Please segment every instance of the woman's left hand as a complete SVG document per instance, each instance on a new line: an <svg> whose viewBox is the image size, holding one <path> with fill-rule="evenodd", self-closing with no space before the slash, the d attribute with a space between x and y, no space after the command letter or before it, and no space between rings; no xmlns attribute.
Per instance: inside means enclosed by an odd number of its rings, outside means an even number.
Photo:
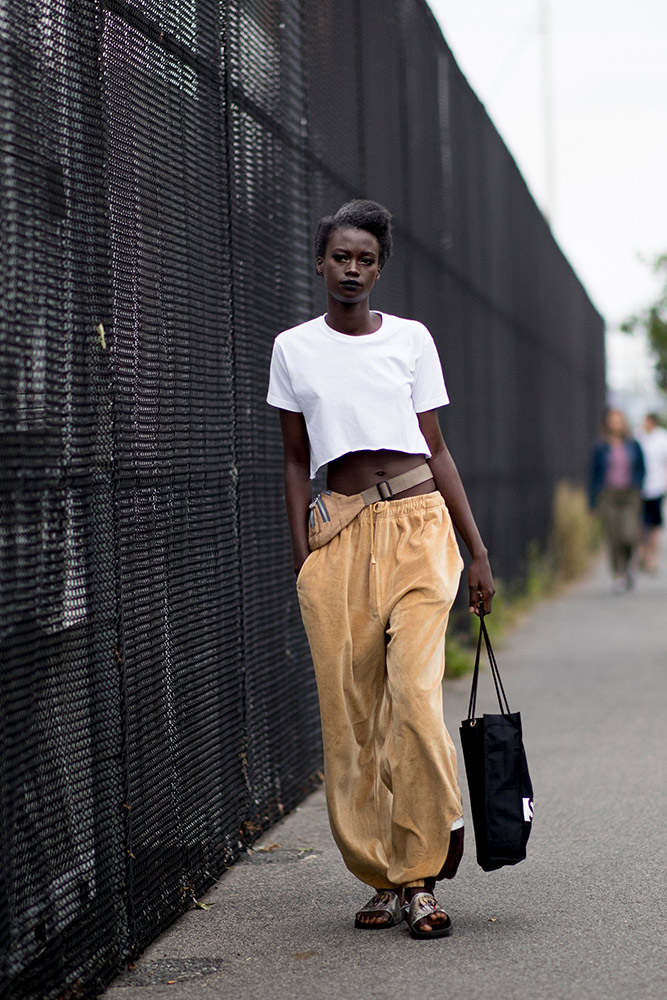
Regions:
<svg viewBox="0 0 667 1000"><path fill-rule="evenodd" d="M493 597L495 593L495 587L487 554L481 554L473 558L468 575L469 597L469 610L479 615L479 605L482 600L486 614L491 613Z"/></svg>

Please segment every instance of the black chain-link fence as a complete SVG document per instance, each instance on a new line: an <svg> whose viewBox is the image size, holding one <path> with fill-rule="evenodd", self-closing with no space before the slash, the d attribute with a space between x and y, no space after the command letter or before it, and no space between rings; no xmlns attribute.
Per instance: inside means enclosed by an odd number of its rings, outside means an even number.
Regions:
<svg viewBox="0 0 667 1000"><path fill-rule="evenodd" d="M92 995L201 893L257 834L298 802L318 779L320 744L315 690L296 602L282 502L281 451L277 417L263 402L273 336L324 308L312 263L315 221L353 195L381 200L394 212L397 247L374 305L427 322L438 343L453 404L442 419L499 575L515 576L528 541L546 536L555 481L585 474L588 443L603 403L602 322L554 242L505 147L460 74L423 0L0 0L0 102L2 269L0 276L0 696L1 970L4 995L49 998Z"/></svg>

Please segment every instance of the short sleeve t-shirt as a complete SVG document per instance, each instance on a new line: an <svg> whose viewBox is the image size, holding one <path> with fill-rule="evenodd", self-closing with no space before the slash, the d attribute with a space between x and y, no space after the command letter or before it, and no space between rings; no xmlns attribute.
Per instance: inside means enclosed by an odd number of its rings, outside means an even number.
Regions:
<svg viewBox="0 0 667 1000"><path fill-rule="evenodd" d="M279 334L274 343L267 400L272 406L304 414L310 443L312 478L323 465L349 452L386 449L430 457L428 446L419 426L417 414L447 404L449 400L436 347L430 332L419 322L381 313L382 324L379 330L368 335L352 336L333 330L321 316Z"/></svg>
<svg viewBox="0 0 667 1000"><path fill-rule="evenodd" d="M667 430L657 427L651 431L640 436L639 441L644 454L646 472L643 484L642 495L646 498L657 498L667 493Z"/></svg>

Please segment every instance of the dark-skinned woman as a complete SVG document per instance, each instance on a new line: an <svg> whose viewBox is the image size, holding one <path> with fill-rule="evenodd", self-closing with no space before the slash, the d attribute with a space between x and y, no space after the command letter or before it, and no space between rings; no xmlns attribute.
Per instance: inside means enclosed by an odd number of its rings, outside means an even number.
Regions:
<svg viewBox="0 0 667 1000"><path fill-rule="evenodd" d="M354 918L357 928L379 930L406 920L413 937L431 938L449 935L452 921L433 896L436 879L454 876L463 848L463 819L454 748L444 723L442 703L445 633L463 565L452 525L456 526L470 553L469 600L471 612L482 602L490 613L494 587L489 561L455 465L440 431L436 409L449 402L439 359L430 333L421 323L370 310L370 295L391 253L391 217L383 205L357 199L319 222L316 240L316 266L327 291L327 313L280 334L274 343L268 401L279 409L283 436L285 496L300 606L316 672L323 733L327 803L333 836L349 869L376 893ZM316 514L331 528L333 506L358 501L361 510L324 544L310 548L308 529ZM310 480L326 465L328 490L313 504Z"/></svg>

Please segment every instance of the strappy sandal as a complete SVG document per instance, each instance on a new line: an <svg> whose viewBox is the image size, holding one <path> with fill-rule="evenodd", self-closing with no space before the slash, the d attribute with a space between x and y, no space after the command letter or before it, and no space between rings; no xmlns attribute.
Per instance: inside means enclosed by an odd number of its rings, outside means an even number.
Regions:
<svg viewBox="0 0 667 1000"><path fill-rule="evenodd" d="M445 937L450 935L452 931L452 924L450 918L440 906L431 892L423 891L415 894L409 902L405 904L405 915L411 936L424 939ZM422 919L430 917L435 913L442 914L447 917L446 922L435 926L429 931L421 930L416 926Z"/></svg>
<svg viewBox="0 0 667 1000"><path fill-rule="evenodd" d="M392 890L380 890L369 901L355 916L355 927L361 929L378 930L394 926L403 920L403 911L398 893ZM385 913L389 914L390 918L387 922L379 923L368 923L359 919L362 914L378 914Z"/></svg>

